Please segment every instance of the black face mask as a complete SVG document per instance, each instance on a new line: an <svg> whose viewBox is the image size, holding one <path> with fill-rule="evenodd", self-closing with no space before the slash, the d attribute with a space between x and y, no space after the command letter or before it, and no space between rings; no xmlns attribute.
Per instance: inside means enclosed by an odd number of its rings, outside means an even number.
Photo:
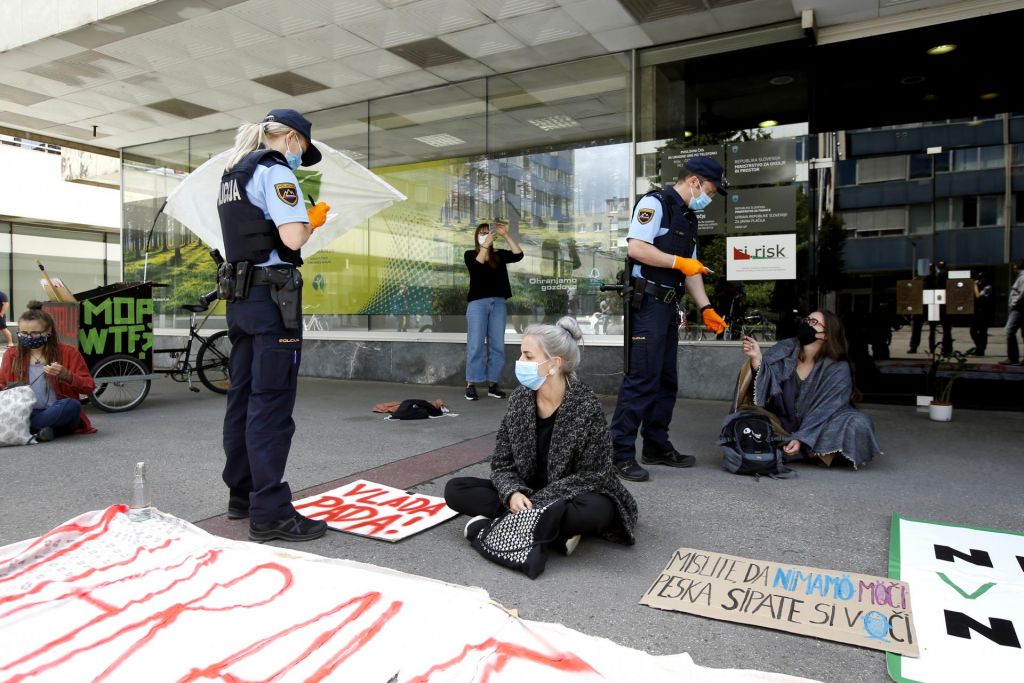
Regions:
<svg viewBox="0 0 1024 683"><path fill-rule="evenodd" d="M806 322L801 322L796 335L798 340L802 346L806 346L816 341L817 330L808 323Z"/></svg>

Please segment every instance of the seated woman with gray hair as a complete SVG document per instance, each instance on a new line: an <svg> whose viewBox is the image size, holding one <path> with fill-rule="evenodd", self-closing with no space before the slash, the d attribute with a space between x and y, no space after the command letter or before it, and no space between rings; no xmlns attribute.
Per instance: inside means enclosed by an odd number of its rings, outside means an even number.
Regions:
<svg viewBox="0 0 1024 683"><path fill-rule="evenodd" d="M636 502L614 475L610 435L602 407L595 393L575 376L574 369L579 365L581 332L574 318L565 316L554 325L531 325L524 333L516 373L521 385L510 394L508 407L497 434L490 478L460 477L449 480L444 493L448 507L472 517L464 532L470 540L496 518L535 507L540 508L564 498L567 502L552 547L570 554L583 536L596 536L628 545L635 543L634 532L638 512Z"/></svg>

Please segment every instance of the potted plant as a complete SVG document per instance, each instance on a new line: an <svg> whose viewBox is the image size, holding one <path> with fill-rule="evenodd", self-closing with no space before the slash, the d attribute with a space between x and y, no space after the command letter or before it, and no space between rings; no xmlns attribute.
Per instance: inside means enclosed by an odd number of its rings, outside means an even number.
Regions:
<svg viewBox="0 0 1024 683"><path fill-rule="evenodd" d="M952 415L951 391L955 380L966 371L968 356L974 349L963 352L954 350L948 354L943 354L938 351L933 351L930 374L932 385L934 389L933 399L929 406L929 418L934 421L951 421Z"/></svg>

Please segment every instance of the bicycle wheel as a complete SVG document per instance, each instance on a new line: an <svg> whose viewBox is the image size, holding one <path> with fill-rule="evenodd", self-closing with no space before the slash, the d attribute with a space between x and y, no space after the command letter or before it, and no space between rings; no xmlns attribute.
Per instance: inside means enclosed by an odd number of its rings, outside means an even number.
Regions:
<svg viewBox="0 0 1024 683"><path fill-rule="evenodd" d="M202 384L215 393L226 394L230 385L229 372L229 360L231 345L227 331L221 331L212 335L202 344L197 355L197 372Z"/></svg>
<svg viewBox="0 0 1024 683"><path fill-rule="evenodd" d="M114 355L100 361L92 370L93 377L97 382L97 387L88 397L99 408L106 412L123 412L131 410L140 404L150 392L151 380L141 378L149 374L148 370L138 359L128 355ZM101 381L109 378L118 378L117 381Z"/></svg>

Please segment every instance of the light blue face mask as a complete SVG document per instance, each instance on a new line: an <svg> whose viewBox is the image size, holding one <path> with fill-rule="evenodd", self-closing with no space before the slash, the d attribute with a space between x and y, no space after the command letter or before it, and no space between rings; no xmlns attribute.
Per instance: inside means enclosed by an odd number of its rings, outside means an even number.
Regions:
<svg viewBox="0 0 1024 683"><path fill-rule="evenodd" d="M290 142L286 148L285 158L287 163L291 170L296 171L300 167L302 154L301 153L301 144L300 147L300 153L294 155L290 150Z"/></svg>
<svg viewBox="0 0 1024 683"><path fill-rule="evenodd" d="M688 204L688 208L696 212L704 210L712 201L711 197L704 192L702 186L700 195L692 197Z"/></svg>
<svg viewBox="0 0 1024 683"><path fill-rule="evenodd" d="M531 390L536 391L543 385L549 375L538 375L540 362L532 361L517 360L515 370L516 377L521 384Z"/></svg>

